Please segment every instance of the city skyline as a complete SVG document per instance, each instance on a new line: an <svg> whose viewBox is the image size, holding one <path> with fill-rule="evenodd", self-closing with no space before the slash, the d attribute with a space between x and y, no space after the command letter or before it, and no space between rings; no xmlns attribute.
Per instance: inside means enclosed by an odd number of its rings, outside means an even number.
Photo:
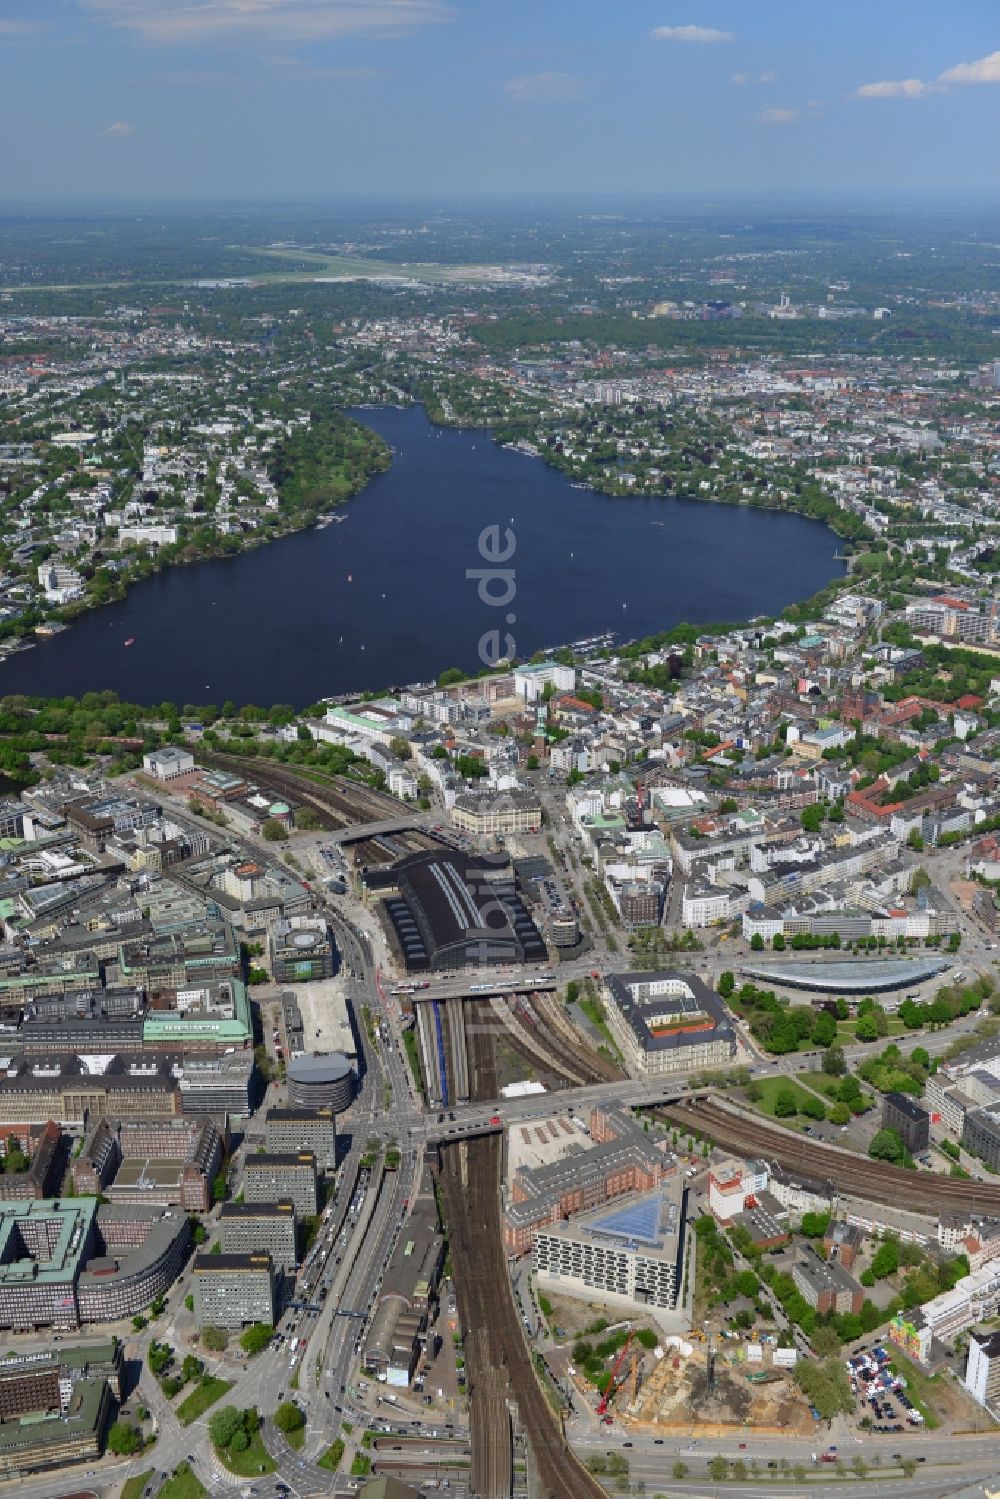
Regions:
<svg viewBox="0 0 1000 1499"><path fill-rule="evenodd" d="M540 9L516 0L499 11L458 0L188 0L9 0L0 23L0 54L8 78L0 115L8 147L0 171L0 188L10 200L286 199L349 196L752 192L973 192L996 186L1000 175L992 148L1000 90L1000 31L993 6L974 0L943 8L925 0L908 5L905 20L854 0L821 14L778 0L752 11L732 0L638 0L625 10L565 0Z"/></svg>

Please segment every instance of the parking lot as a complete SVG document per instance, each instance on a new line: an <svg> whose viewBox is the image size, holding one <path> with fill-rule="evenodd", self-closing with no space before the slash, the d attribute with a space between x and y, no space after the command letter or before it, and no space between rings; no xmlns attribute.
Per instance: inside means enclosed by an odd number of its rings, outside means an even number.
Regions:
<svg viewBox="0 0 1000 1499"><path fill-rule="evenodd" d="M908 1430L918 1430L924 1427L924 1417L907 1392L906 1379L891 1369L892 1356L883 1346L877 1344L869 1350L860 1350L845 1361L852 1389L858 1401L862 1420L866 1417L872 1421L872 1431L883 1434L898 1434Z"/></svg>

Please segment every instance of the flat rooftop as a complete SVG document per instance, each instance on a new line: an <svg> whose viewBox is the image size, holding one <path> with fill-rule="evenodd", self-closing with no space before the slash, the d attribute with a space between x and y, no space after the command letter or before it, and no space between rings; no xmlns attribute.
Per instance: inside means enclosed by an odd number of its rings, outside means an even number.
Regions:
<svg viewBox="0 0 1000 1499"><path fill-rule="evenodd" d="M571 1119L569 1115L562 1113L548 1120L511 1125L508 1136L507 1169L510 1182L518 1169L525 1167L531 1171L552 1164L575 1152L588 1151L594 1146L589 1132L579 1121Z"/></svg>

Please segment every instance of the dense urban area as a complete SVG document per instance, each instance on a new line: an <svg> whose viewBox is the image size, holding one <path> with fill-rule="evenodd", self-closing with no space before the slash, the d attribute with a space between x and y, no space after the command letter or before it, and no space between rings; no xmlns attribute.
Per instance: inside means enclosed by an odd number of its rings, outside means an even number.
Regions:
<svg viewBox="0 0 1000 1499"><path fill-rule="evenodd" d="M995 224L967 216L742 217L680 214L178 214L168 237L141 216L0 223L0 1476L36 1499L88 1492L131 1499L361 1494L366 1499L556 1499L749 1491L980 1495L1000 1456L1000 311ZM659 633L631 639L617 577L594 597L600 628L523 657L501 629L492 653L459 638L433 681L414 680L402 628L395 676L346 695L318 676L311 701L237 702L220 675L210 703L194 666L187 701L164 701L152 667L143 702L109 691L99 650L74 696L3 690L85 627L81 615L145 597L152 575L232 557L227 608L281 618L285 601L240 593L238 553L352 522L400 454L365 421L366 409L422 406L435 430L471 429L605 499L608 525L640 503L652 529L672 525L668 496L709 507L721 532L737 508L799 515L830 528L830 582L773 616L691 623L664 592ZM502 610L515 536L502 509L479 543L480 599ZM727 591L709 547L690 563L709 602ZM415 577L409 631L449 600L424 596Z"/></svg>

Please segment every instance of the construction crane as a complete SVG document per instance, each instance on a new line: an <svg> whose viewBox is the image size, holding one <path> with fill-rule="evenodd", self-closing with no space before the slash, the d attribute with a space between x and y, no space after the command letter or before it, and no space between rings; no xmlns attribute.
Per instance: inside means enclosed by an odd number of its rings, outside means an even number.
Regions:
<svg viewBox="0 0 1000 1499"><path fill-rule="evenodd" d="M618 1380L635 1333L635 1329L631 1329L620 1351L613 1367L607 1387L596 1409L596 1413L602 1417L606 1414L608 1407L618 1388Z"/></svg>

